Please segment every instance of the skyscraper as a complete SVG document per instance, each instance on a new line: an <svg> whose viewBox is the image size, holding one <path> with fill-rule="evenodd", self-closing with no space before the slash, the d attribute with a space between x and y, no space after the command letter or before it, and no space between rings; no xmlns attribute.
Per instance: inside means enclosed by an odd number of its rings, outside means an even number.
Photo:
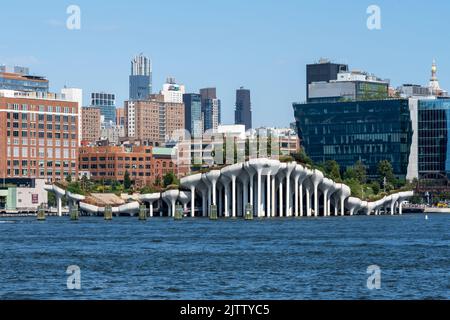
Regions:
<svg viewBox="0 0 450 320"><path fill-rule="evenodd" d="M216 130L218 126L221 122L221 103L220 99L217 99L216 92L216 88L205 88L200 90L201 101L204 123L204 130L209 130L211 129Z"/></svg>
<svg viewBox="0 0 450 320"><path fill-rule="evenodd" d="M203 132L203 121L201 103L201 95L195 93L183 94L183 102L185 106L185 127L191 134L191 136L196 137L200 136Z"/></svg>
<svg viewBox="0 0 450 320"><path fill-rule="evenodd" d="M236 90L236 99L235 120L235 124L241 124L245 125L245 129L247 130L252 128L252 120L251 107L250 90L240 87L240 89Z"/></svg>
<svg viewBox="0 0 450 320"><path fill-rule="evenodd" d="M105 123L110 123L115 124L116 120L116 115L115 96L114 94L106 93L100 92L102 93L91 93L91 106L99 108L102 116Z"/></svg>
<svg viewBox="0 0 450 320"><path fill-rule="evenodd" d="M151 60L147 57L141 54L133 58L131 62L131 74L129 77L129 100L143 100L147 99L152 92L152 69Z"/></svg>

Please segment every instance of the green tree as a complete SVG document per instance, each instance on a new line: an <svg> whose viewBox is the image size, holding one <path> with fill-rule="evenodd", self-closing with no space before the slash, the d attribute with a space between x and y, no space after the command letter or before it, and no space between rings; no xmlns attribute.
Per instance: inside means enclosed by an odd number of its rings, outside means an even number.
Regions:
<svg viewBox="0 0 450 320"><path fill-rule="evenodd" d="M68 174L65 179L67 181L65 182L71 183L72 182L72 178L71 174Z"/></svg>
<svg viewBox="0 0 450 320"><path fill-rule="evenodd" d="M366 168L360 160L359 160L355 163L354 167L356 178L359 182L361 184L365 184L367 180L367 172Z"/></svg>
<svg viewBox="0 0 450 320"><path fill-rule="evenodd" d="M377 195L380 191L380 185L377 181L373 181L370 185L370 186L372 190L374 195Z"/></svg>
<svg viewBox="0 0 450 320"><path fill-rule="evenodd" d="M129 172L127 171L125 171L124 180L124 188L127 190L131 188L132 183Z"/></svg>
<svg viewBox="0 0 450 320"><path fill-rule="evenodd" d="M307 155L303 148L297 153L293 154L295 161L299 162L300 163L310 165L312 166L314 163L311 158Z"/></svg>
<svg viewBox="0 0 450 320"><path fill-rule="evenodd" d="M158 176L157 175L154 182L154 186L160 187L161 185L161 178Z"/></svg>
<svg viewBox="0 0 450 320"><path fill-rule="evenodd" d="M163 178L163 183L164 187L166 187L170 185L179 185L178 180L173 172L169 172L165 174Z"/></svg>
<svg viewBox="0 0 450 320"><path fill-rule="evenodd" d="M338 163L334 160L329 160L325 162L323 167L324 167L325 172L329 178L335 181L337 181L341 180L340 169L340 167Z"/></svg>
<svg viewBox="0 0 450 320"><path fill-rule="evenodd" d="M350 187L351 191L351 195L355 197L362 198L363 198L363 187L361 183L357 179L351 178L352 179L348 179L344 180L344 183Z"/></svg>
<svg viewBox="0 0 450 320"><path fill-rule="evenodd" d="M388 183L393 184L395 183L395 177L394 177L392 164L387 160L383 160L378 163L377 170L377 172L380 177L381 183L382 185L383 183L384 177Z"/></svg>

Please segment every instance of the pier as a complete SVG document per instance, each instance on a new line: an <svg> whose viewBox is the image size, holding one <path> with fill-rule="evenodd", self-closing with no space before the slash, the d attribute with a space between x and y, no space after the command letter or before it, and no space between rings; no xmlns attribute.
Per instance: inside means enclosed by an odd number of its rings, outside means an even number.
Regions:
<svg viewBox="0 0 450 320"><path fill-rule="evenodd" d="M158 216L180 217L180 212L190 217L229 218L244 218L248 220L254 218L340 216L394 214L402 215L402 203L414 194L412 190L387 195L377 201L369 202L351 196L350 188L346 184L334 182L317 169L310 169L295 162L284 163L274 159L258 158L201 173L196 173L182 178L179 187L173 187L161 193L141 194L138 200L110 208L112 215L126 214L133 216L144 210L143 204L149 217L153 217L155 213L154 206L159 207ZM84 202L85 196L72 194L55 185L48 185L45 189L56 194L58 201L58 216L62 215L60 202L63 195L68 198L70 207L75 207L88 214L97 215L104 215L106 207L100 207Z"/></svg>

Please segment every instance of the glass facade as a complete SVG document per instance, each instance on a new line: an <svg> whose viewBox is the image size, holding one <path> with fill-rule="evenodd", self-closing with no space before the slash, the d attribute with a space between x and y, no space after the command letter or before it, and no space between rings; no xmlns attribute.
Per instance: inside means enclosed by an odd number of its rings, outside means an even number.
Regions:
<svg viewBox="0 0 450 320"><path fill-rule="evenodd" d="M419 100L418 105L418 162L419 178L434 178L440 175L450 178L450 141L449 137L450 129L450 99L439 99L435 100Z"/></svg>
<svg viewBox="0 0 450 320"><path fill-rule="evenodd" d="M45 93L49 91L49 82L41 78L33 79L32 77L28 78L24 76L25 77L16 78L14 79L5 77L0 74L0 89L12 90L16 91L37 92L43 92Z"/></svg>
<svg viewBox="0 0 450 320"><path fill-rule="evenodd" d="M376 177L378 163L383 160L387 160L391 162L395 174L400 177L404 177L407 173L408 161L412 137L412 126L407 99L397 99L393 100L379 100L325 103L293 104L299 138L303 147L310 158L317 163L332 160L337 161L343 170L354 165L359 159L367 168L369 177Z"/></svg>
<svg viewBox="0 0 450 320"><path fill-rule="evenodd" d="M91 106L101 109L100 110L101 115L104 116L104 120L106 123L111 122L115 124L116 122L116 115L115 96L114 94L102 93L91 93Z"/></svg>
<svg viewBox="0 0 450 320"><path fill-rule="evenodd" d="M192 136L198 137L202 135L203 131L203 122L201 106L201 98L200 94L183 94L183 102L185 106L185 125L186 129L190 132Z"/></svg>

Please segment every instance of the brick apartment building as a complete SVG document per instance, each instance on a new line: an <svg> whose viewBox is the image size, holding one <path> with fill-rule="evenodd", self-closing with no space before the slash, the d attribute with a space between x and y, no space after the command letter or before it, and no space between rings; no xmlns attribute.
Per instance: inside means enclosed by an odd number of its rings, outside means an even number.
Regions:
<svg viewBox="0 0 450 320"><path fill-rule="evenodd" d="M0 127L5 129L0 131L0 178L8 181L33 178L38 178L55 181L64 179L68 175L78 177L78 103L64 100L54 94L35 92L21 92L9 90L0 90Z"/></svg>
<svg viewBox="0 0 450 320"><path fill-rule="evenodd" d="M166 138L171 136L174 131L185 128L185 112L184 103L170 102L164 102L164 95L153 94L148 100L130 101L125 102L126 134L127 137L134 138L138 140L150 142L154 145L162 145L166 142Z"/></svg>
<svg viewBox="0 0 450 320"><path fill-rule="evenodd" d="M162 180L163 176L169 172L173 172L178 176L184 174L179 171L175 163L172 161L170 148L161 148L149 146L139 146L135 145L129 146L123 145L121 146L84 146L80 148L79 161L79 168L81 172L89 172L89 175L92 180L115 180L123 182L126 170L129 172L131 180L135 180L135 185L140 186L146 185L154 183L157 177Z"/></svg>
<svg viewBox="0 0 450 320"><path fill-rule="evenodd" d="M93 143L100 139L101 133L101 113L99 108L91 107L81 107L82 119L82 140L85 144L86 142Z"/></svg>

